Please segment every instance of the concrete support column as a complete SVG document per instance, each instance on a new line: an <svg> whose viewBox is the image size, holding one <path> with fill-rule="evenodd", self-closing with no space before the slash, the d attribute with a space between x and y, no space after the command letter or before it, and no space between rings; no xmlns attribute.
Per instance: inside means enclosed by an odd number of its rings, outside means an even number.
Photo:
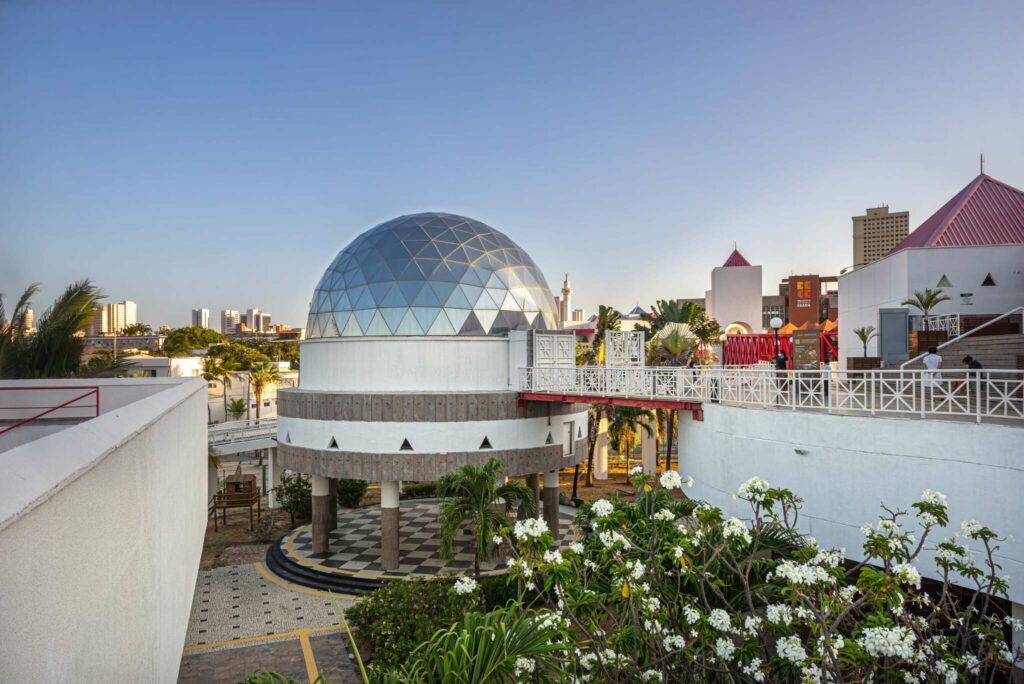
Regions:
<svg viewBox="0 0 1024 684"><path fill-rule="evenodd" d="M538 512L540 511L540 496L539 485L540 479L538 474L529 474L525 476L525 484L532 490L535 507ZM521 505L517 513L517 519L524 520L529 517L526 512L526 509Z"/></svg>
<svg viewBox="0 0 1024 684"><path fill-rule="evenodd" d="M557 470L544 472L543 489L543 513L544 519L555 540L560 539L559 496L559 474Z"/></svg>
<svg viewBox="0 0 1024 684"><path fill-rule="evenodd" d="M327 553L329 549L330 520L332 516L336 518L336 512L333 516L330 507L329 484L328 478L314 474L311 479L312 499L312 553Z"/></svg>
<svg viewBox="0 0 1024 684"><path fill-rule="evenodd" d="M277 507L277 498L273 488L281 484L282 469L278 459L277 448L273 447L268 450L268 456L267 463L269 479L267 497L268 507L272 509Z"/></svg>
<svg viewBox="0 0 1024 684"><path fill-rule="evenodd" d="M651 434L649 435L641 428L640 432L641 448L641 460L644 473L649 474L655 474L657 467L657 443L653 416L645 419L645 423L651 427Z"/></svg>
<svg viewBox="0 0 1024 684"><path fill-rule="evenodd" d="M332 531L337 528L338 493L337 488L337 478L328 478L328 486L329 506L331 513L330 520L328 524L328 529Z"/></svg>
<svg viewBox="0 0 1024 684"><path fill-rule="evenodd" d="M602 417L599 423L597 436L594 451L594 479L599 480L608 480L608 451L609 447L608 428L608 423L607 418Z"/></svg>
<svg viewBox="0 0 1024 684"><path fill-rule="evenodd" d="M400 511L399 507L400 491L400 482L395 480L381 482L381 565L386 570L394 570L398 568L400 561Z"/></svg>

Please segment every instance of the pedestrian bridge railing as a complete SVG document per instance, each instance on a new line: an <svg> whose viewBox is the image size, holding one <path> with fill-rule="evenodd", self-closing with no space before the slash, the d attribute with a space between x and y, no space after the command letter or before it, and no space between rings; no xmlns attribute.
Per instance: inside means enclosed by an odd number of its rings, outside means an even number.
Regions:
<svg viewBox="0 0 1024 684"><path fill-rule="evenodd" d="M712 403L773 409L814 410L857 415L909 415L925 418L972 418L978 422L997 419L1024 420L1024 370L907 370L840 371L836 370L779 371L762 367L686 368L645 367L561 366L520 368L520 391L526 393L593 397L596 404L603 398Z"/></svg>
<svg viewBox="0 0 1024 684"><path fill-rule="evenodd" d="M277 422L275 418L270 419L234 421L213 424L208 427L208 442L210 446L277 436Z"/></svg>

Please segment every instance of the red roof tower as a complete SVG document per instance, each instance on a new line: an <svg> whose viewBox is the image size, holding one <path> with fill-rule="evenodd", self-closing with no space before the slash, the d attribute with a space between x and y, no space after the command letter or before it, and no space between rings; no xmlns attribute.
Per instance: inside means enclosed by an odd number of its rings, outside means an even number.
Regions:
<svg viewBox="0 0 1024 684"><path fill-rule="evenodd" d="M734 249L723 265L723 267L734 267L749 266L751 265L737 249Z"/></svg>

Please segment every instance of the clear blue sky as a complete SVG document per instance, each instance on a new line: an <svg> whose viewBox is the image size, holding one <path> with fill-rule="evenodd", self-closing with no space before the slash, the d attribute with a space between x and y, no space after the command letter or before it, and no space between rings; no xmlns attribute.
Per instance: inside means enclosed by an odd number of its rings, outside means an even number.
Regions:
<svg viewBox="0 0 1024 684"><path fill-rule="evenodd" d="M13 297L31 280L45 282L37 313L69 280L90 276L114 299L134 298L146 323L185 325L190 309L260 306L280 321L302 325L312 289L334 254L361 231L399 214L436 209L470 215L503 230L530 252L556 290L567 270L588 313L600 302L627 308L663 297L703 296L711 268L725 260L735 240L750 261L764 265L766 292L786 273L833 273L852 262L850 216L882 202L910 211L914 227L976 174L981 150L990 174L1020 188L1024 179L1024 2L587 3L403 3L6 0L0 6L0 290Z"/></svg>

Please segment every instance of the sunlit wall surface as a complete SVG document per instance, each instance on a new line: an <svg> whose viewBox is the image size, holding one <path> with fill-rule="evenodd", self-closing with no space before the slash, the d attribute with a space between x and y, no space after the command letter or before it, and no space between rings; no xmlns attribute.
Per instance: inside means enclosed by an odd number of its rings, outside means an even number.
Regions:
<svg viewBox="0 0 1024 684"><path fill-rule="evenodd" d="M553 299L544 277L527 253L502 233L474 219L443 213L423 213L399 217L381 224L359 236L339 253L316 287L307 324L307 339L356 336L505 335L509 330L550 329L557 327Z"/></svg>

